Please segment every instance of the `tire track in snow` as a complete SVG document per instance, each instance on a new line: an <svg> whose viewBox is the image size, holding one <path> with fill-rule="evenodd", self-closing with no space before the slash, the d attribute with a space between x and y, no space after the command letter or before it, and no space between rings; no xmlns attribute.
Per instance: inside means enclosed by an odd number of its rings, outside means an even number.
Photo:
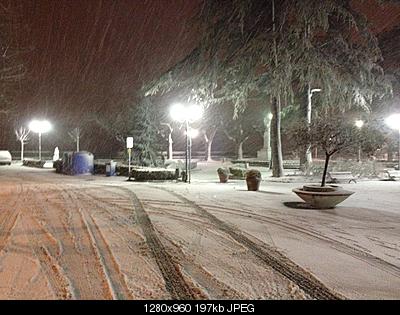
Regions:
<svg viewBox="0 0 400 315"><path fill-rule="evenodd" d="M8 210L1 210L0 213L0 253L4 249L7 244L10 237L12 231L16 224L20 211L18 205L20 201L21 195L23 191L23 187L21 183L19 186L20 189L17 188L17 192L12 194L13 199L11 201L12 205L7 205Z"/></svg>
<svg viewBox="0 0 400 315"><path fill-rule="evenodd" d="M69 195L76 205L84 226L88 234L94 251L100 264L109 289L112 295L113 299L132 299L132 296L125 282L124 278L108 244L94 220L92 216L82 207L80 207L79 201L76 195L69 190Z"/></svg>
<svg viewBox="0 0 400 315"><path fill-rule="evenodd" d="M245 298L226 284L218 280L200 266L194 262L194 258L185 254L184 252L165 235L161 231L157 231L160 239L168 253L179 261L179 263L190 276L193 281L202 288L202 290L210 295L209 297L220 299L232 299ZM120 196L117 198L109 198L94 196L88 192L80 193L82 197L94 204L98 208L107 213L110 218L117 218L119 221L112 221L126 227L128 225L137 224L134 217L128 220L127 216L129 212L133 213L134 210L131 197L127 195L125 191L121 191L117 194L115 188L111 191L107 189L111 194ZM118 214L119 210L125 212L125 216ZM127 207L128 203L130 206L128 211ZM108 210L112 207L113 211Z"/></svg>
<svg viewBox="0 0 400 315"><path fill-rule="evenodd" d="M253 212L234 209L210 205L205 206L206 207L212 209L217 212L222 212L229 213L247 218L251 218L257 221L270 223L281 227L289 231L295 231L303 234L307 236L327 243L337 250L369 264L396 277L400 278L400 267L378 257L334 239L317 232L312 232L309 230L305 229L300 226L267 216L253 213ZM245 214L240 214L241 212Z"/></svg>
<svg viewBox="0 0 400 315"><path fill-rule="evenodd" d="M175 192L169 190L163 187L153 187L156 189L162 190L167 192L174 196L195 210L202 216L207 218L210 221L220 230L224 232L248 249L268 266L272 268L279 273L296 284L296 285L313 298L318 299L328 299L330 300L343 299L344 297L325 286L325 285L314 276L299 266L275 249L265 245L265 249L260 247L260 246L238 231L216 217L194 202Z"/></svg>
<svg viewBox="0 0 400 315"><path fill-rule="evenodd" d="M42 205L43 213L45 219L48 227L53 233L55 238L60 242L63 252L57 259L62 265L72 284L74 289L74 295L76 299L112 299L113 297L102 267L90 238L89 233L74 198L69 194L68 190L58 185L52 185L56 198L46 198L40 189L34 199Z"/></svg>
<svg viewBox="0 0 400 315"><path fill-rule="evenodd" d="M21 211L21 219L27 236L27 240L47 279L53 292L58 299L71 299L75 298L71 284L64 271L55 258L51 254L48 247L58 247L57 241L49 235L49 232L39 223L35 217L35 212L32 205L30 205L34 197L32 197L32 193L29 189L28 192L24 194L24 204L29 205L27 208Z"/></svg>
<svg viewBox="0 0 400 315"><path fill-rule="evenodd" d="M217 212L222 212L231 214L264 223L265 222L278 226L290 232L296 231L305 235L310 238L316 239L323 242L327 243L335 249L341 252L351 256L383 271L387 272L396 277L400 278L400 267L397 266L383 259L332 238L324 235L316 231L311 231L300 226L272 217L255 213L250 211L236 209L213 205L202 204L198 206ZM172 205L182 205L182 203L168 201L164 202L149 200L144 200L148 203Z"/></svg>
<svg viewBox="0 0 400 315"><path fill-rule="evenodd" d="M179 266L175 264L172 258L160 240L149 217L140 201L134 192L124 187L115 187L128 193L132 200L138 223L142 229L147 243L152 253L163 276L167 290L171 295L172 299L185 300L190 300L199 298L199 292L190 286L185 280L180 270Z"/></svg>
<svg viewBox="0 0 400 315"><path fill-rule="evenodd" d="M183 267L200 286L214 299L242 299L246 298L246 297L224 283L216 279L213 275L206 271L203 267L199 265L194 262L193 258L187 257L180 247L175 244L166 236L160 233L161 238L163 242L168 244L168 246L174 249L174 252Z"/></svg>

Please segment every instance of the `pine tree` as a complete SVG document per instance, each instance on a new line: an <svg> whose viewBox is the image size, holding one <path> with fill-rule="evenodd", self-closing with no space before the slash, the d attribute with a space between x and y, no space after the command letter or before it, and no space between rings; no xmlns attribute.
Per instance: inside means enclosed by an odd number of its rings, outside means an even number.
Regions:
<svg viewBox="0 0 400 315"><path fill-rule="evenodd" d="M133 154L137 159L139 164L143 166L157 166L156 160L158 148L158 130L156 124L156 114L154 104L151 103L149 99L143 99L133 110L134 118L132 126L131 135L133 138Z"/></svg>

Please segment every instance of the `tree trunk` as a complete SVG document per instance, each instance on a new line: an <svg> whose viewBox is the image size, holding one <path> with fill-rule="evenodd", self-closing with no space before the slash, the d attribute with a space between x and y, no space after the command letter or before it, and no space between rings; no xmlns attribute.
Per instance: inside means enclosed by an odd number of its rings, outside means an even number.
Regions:
<svg viewBox="0 0 400 315"><path fill-rule="evenodd" d="M213 140L216 134L217 129L213 130L212 131L209 137L208 137L206 133L204 134L205 142L205 161L212 161L211 151Z"/></svg>
<svg viewBox="0 0 400 315"><path fill-rule="evenodd" d="M21 141L21 164L23 162L24 156L24 142Z"/></svg>
<svg viewBox="0 0 400 315"><path fill-rule="evenodd" d="M265 159L265 160L270 162L271 160L271 119L269 116L271 113L264 117L264 127L265 127L263 135L263 145L262 149L257 152L257 157L261 159Z"/></svg>
<svg viewBox="0 0 400 315"><path fill-rule="evenodd" d="M389 145L387 152L387 160L388 162L393 160L393 151L391 147Z"/></svg>
<svg viewBox="0 0 400 315"><path fill-rule="evenodd" d="M283 168L282 150L281 143L281 135L280 122L281 118L280 99L274 97L272 104L272 111L273 117L271 122L272 140L271 138L272 148L271 146L272 152L272 177L282 177L284 173Z"/></svg>
<svg viewBox="0 0 400 315"><path fill-rule="evenodd" d="M324 169L322 178L321 187L324 187L325 186L327 171L330 158L330 155L326 154Z"/></svg>
<svg viewBox="0 0 400 315"><path fill-rule="evenodd" d="M309 127L311 123L312 103L312 96L311 91L309 83L302 91L302 95L300 104L301 108L300 109L301 115ZM308 143L300 152L300 169L303 171L308 171L312 163L311 143Z"/></svg>
<svg viewBox="0 0 400 315"><path fill-rule="evenodd" d="M238 143L237 148L237 155L239 160L243 159L243 141L242 141Z"/></svg>
<svg viewBox="0 0 400 315"><path fill-rule="evenodd" d="M80 143L80 138L78 134L76 141L77 139L77 151L78 153L80 149L80 145L79 141Z"/></svg>
<svg viewBox="0 0 400 315"><path fill-rule="evenodd" d="M170 132L168 136L168 159L171 160L173 159L173 145L172 136L172 132Z"/></svg>

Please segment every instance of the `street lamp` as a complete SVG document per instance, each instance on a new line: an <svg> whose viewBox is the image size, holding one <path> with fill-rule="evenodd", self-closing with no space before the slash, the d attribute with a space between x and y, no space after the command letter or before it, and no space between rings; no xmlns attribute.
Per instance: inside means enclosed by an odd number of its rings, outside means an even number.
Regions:
<svg viewBox="0 0 400 315"><path fill-rule="evenodd" d="M355 123L355 125L360 131L364 124L364 121L360 120L356 120ZM358 162L361 162L361 144L359 144L358 149Z"/></svg>
<svg viewBox="0 0 400 315"><path fill-rule="evenodd" d="M34 120L30 122L29 127L30 130L36 133L38 133L39 139L39 160L41 160L41 134L50 131L52 127L50 123L48 121L44 120Z"/></svg>
<svg viewBox="0 0 400 315"><path fill-rule="evenodd" d="M398 169L400 169L400 114L393 114L386 119L386 123L389 127L393 129L398 130L399 137L398 140Z"/></svg>
<svg viewBox="0 0 400 315"><path fill-rule="evenodd" d="M190 183L191 177L191 149L192 139L197 135L195 129L190 129L189 124L202 118L203 110L201 106L195 105L184 106L178 103L173 105L170 110L170 114L173 119L181 123L185 123L186 135L186 143L185 166L185 176L184 181Z"/></svg>

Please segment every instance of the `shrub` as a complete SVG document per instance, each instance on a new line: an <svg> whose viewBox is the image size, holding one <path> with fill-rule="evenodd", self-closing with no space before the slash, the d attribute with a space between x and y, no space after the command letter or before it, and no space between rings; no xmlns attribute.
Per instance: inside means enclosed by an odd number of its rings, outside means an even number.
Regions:
<svg viewBox="0 0 400 315"><path fill-rule="evenodd" d="M160 180L174 180L176 179L175 172L174 170L161 169L151 168L145 168L141 169L135 169L131 170L131 177L138 181Z"/></svg>
<svg viewBox="0 0 400 315"><path fill-rule="evenodd" d="M256 178L261 179L261 175L260 171L259 171L255 169L251 169L246 172L246 179L249 178Z"/></svg>
<svg viewBox="0 0 400 315"><path fill-rule="evenodd" d="M245 179L246 173L246 169L238 168L229 167L229 171L231 175L228 177L231 179Z"/></svg>
<svg viewBox="0 0 400 315"><path fill-rule="evenodd" d="M226 168L219 168L218 167L217 172L219 175L224 175L228 176L229 174L229 170Z"/></svg>
<svg viewBox="0 0 400 315"><path fill-rule="evenodd" d="M47 162L44 160L23 160L23 166L34 167L39 168L43 168L45 163Z"/></svg>
<svg viewBox="0 0 400 315"><path fill-rule="evenodd" d="M56 173L62 173L62 171L63 163L61 159L54 161L53 164L53 168L55 168Z"/></svg>
<svg viewBox="0 0 400 315"><path fill-rule="evenodd" d="M106 167L105 163L95 163L94 166L94 174L106 174Z"/></svg>
<svg viewBox="0 0 400 315"><path fill-rule="evenodd" d="M128 172L129 168L127 165L118 165L117 163L116 170L116 175L120 176L124 176L128 177L129 176Z"/></svg>

